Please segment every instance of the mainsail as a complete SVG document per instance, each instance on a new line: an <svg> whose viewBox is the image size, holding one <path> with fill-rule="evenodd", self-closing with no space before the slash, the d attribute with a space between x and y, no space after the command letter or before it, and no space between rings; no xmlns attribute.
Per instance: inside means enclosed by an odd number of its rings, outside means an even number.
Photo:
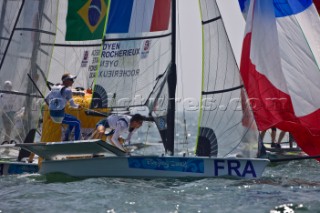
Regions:
<svg viewBox="0 0 320 213"><path fill-rule="evenodd" d="M236 154L248 157L255 156L257 148L257 130L253 121L250 110L246 110L246 96L242 84L239 71L224 25L218 6L215 0L200 0L203 35L203 66L202 89L202 104L199 121L198 139L196 151L197 155L224 157L231 154Z"/></svg>
<svg viewBox="0 0 320 213"><path fill-rule="evenodd" d="M283 1L281 4L277 1L251 0L246 22L247 22L243 47L241 65L241 74L253 108L255 119L260 130L265 130L273 126L292 133L297 143L304 151L310 155L319 155L320 151L319 141L320 137L320 126L319 122L320 114L320 102L318 96L320 89L319 85L320 77L319 71L320 55L319 47L320 43L319 35L320 33L320 19L312 0Z"/></svg>
<svg viewBox="0 0 320 213"><path fill-rule="evenodd" d="M85 89L91 88L93 85L94 73L98 66L100 55L100 51L102 44L103 31L105 26L109 0L89 1L76 1L60 0L58 6L57 28L55 42L48 45L54 46L49 72L48 81L52 83L57 83L61 81L62 74L66 73L70 73L77 76L74 86L77 87L82 87Z"/></svg>
<svg viewBox="0 0 320 213"><path fill-rule="evenodd" d="M55 1L21 0L4 0L0 2L0 61L1 97L1 118L4 125L11 127L11 131L6 131L1 127L5 140L15 140L20 143L24 138L31 128L35 128L40 116L41 96L30 78L37 84L40 91L47 89L45 84L47 73L51 58L52 46L43 45L46 43L53 43L55 36L55 23L57 12ZM5 80L7 85L12 83L12 89L4 88Z"/></svg>
<svg viewBox="0 0 320 213"><path fill-rule="evenodd" d="M111 1L107 20L105 37L100 54L100 60L96 70L90 70L90 75L95 76L94 93L94 99L92 108L110 108L114 110L128 110L133 107L148 106L148 110L140 113L154 117L161 134L166 150L173 154L173 146L166 146L167 136L168 110L170 106L169 102L170 84L168 76L171 75L175 76L175 69L172 69L172 48L171 44L172 40L170 24L171 13L172 9L170 0L118 0L116 1ZM175 94L175 81L171 87ZM171 115L169 120L175 118ZM174 111L174 107L169 110ZM165 109L161 108L165 105Z"/></svg>

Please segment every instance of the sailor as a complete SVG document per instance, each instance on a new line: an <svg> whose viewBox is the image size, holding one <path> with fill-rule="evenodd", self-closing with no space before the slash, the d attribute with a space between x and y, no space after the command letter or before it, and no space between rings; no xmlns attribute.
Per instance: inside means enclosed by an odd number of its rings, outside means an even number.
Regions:
<svg viewBox="0 0 320 213"><path fill-rule="evenodd" d="M276 135L276 130L277 130L275 126L272 126L271 129L271 147L282 148L278 146L281 144L277 144L275 143ZM263 141L265 134L267 131L268 130L263 130L265 131L261 131L260 136L262 141Z"/></svg>
<svg viewBox="0 0 320 213"><path fill-rule="evenodd" d="M72 108L80 109L80 105L74 103L72 96L72 92L71 87L73 84L76 77L68 73L61 76L62 84L57 84L52 87L50 93L45 97L46 102L49 106L50 115L53 122L67 124L68 126L67 131L66 129L63 141L69 140L69 135L74 128L75 130L74 137L75 141L80 139L80 131L81 127L80 122L77 118L71 115L65 113L65 107L68 101Z"/></svg>
<svg viewBox="0 0 320 213"><path fill-rule="evenodd" d="M21 98L16 95L8 93L1 93L0 96L0 106L2 110L2 120L5 131L4 142L2 143L10 143L10 140L12 129L15 123L14 120L15 117L17 112L22 109L22 102ZM3 90L5 91L12 92L16 92L18 91L12 90L13 86L11 81L5 81L4 83Z"/></svg>
<svg viewBox="0 0 320 213"><path fill-rule="evenodd" d="M106 118L101 120L97 123L95 132L93 134L93 138L97 139L101 139L103 135L110 136L111 143L118 148L124 151L126 151L120 142L120 138L121 134L128 133L127 137L125 141L126 143L130 144L130 140L132 135L136 130L142 126L143 120L145 120L143 115L138 114L134 114L133 116L112 114ZM110 130L106 135L105 133L107 128L108 129Z"/></svg>

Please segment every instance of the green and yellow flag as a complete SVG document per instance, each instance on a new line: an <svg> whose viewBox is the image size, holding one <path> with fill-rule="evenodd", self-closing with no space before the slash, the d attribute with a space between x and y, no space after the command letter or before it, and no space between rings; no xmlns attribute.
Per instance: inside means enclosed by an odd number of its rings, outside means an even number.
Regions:
<svg viewBox="0 0 320 213"><path fill-rule="evenodd" d="M68 11L66 23L67 24L66 37L65 39L68 41L75 41L92 40L99 39L103 38L105 24L108 10L108 6L109 0L68 0Z"/></svg>

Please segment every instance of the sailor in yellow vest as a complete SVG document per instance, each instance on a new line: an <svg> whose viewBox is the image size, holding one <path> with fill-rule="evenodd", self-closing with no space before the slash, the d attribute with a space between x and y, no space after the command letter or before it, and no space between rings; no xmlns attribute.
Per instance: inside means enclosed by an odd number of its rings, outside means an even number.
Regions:
<svg viewBox="0 0 320 213"><path fill-rule="evenodd" d="M97 139L101 139L103 135L110 136L111 136L110 140L113 145L122 150L125 151L124 147L122 145L119 140L120 136L125 133L128 133L126 140L127 143L130 144L130 140L132 135L137 129L141 127L144 120L145 120L144 116L143 116L139 114L134 114L133 116L112 114L106 118L101 120L97 123L95 132L93 134L93 138ZM105 134L105 132L107 128L111 129L110 133Z"/></svg>
<svg viewBox="0 0 320 213"><path fill-rule="evenodd" d="M62 76L62 84L57 84L52 87L50 93L45 97L46 101L49 105L50 116L52 120L56 123L60 123L67 124L68 128L65 133L64 140L68 140L70 134L74 127L75 131L75 140L79 140L81 136L80 130L81 128L80 121L75 117L71 115L65 113L65 107L68 101L73 109L74 108L79 109L81 106L75 103L72 97L72 92L71 87L73 84L76 77L67 73Z"/></svg>

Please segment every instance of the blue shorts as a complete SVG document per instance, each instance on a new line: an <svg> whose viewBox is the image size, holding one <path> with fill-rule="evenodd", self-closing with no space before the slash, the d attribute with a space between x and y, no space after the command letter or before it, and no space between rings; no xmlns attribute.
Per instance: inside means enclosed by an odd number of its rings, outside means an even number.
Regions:
<svg viewBox="0 0 320 213"><path fill-rule="evenodd" d="M62 123L63 119L64 119L65 115L64 109L60 110L50 110L50 116L53 122L58 123Z"/></svg>

